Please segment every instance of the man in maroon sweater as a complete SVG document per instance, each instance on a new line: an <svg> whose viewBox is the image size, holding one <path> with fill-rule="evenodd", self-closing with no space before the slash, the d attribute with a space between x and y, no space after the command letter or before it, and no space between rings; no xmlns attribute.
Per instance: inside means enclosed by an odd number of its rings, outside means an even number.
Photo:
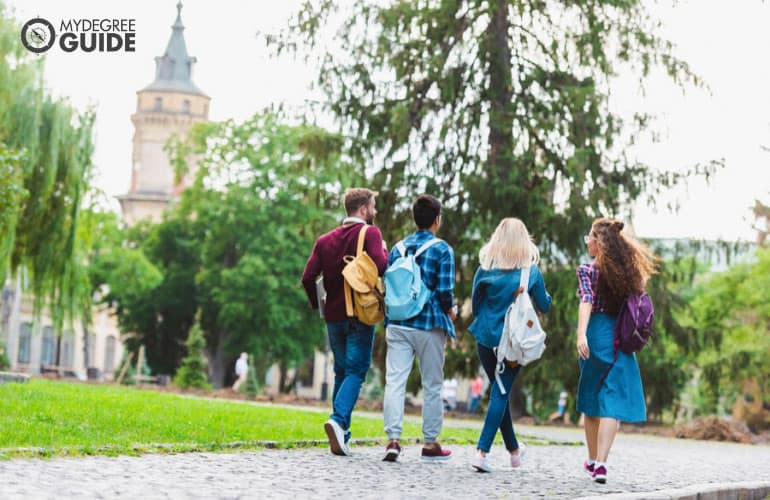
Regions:
<svg viewBox="0 0 770 500"><path fill-rule="evenodd" d="M346 255L355 256L359 232L367 225L371 225L377 212L375 206L376 192L361 187L345 191L344 203L347 215L341 226L323 235L317 239L302 276L302 281L312 308L319 308L315 281L318 275L322 273L326 297L324 313L330 345L334 356L335 379L332 397L333 412L324 427L329 439L331 451L337 455L349 455L348 441L350 437L351 416L371 361L374 332L374 326L366 325L346 314L342 271L345 264L342 258ZM380 277L384 273L388 259L388 253L378 227L370 226L365 234L364 249L376 264Z"/></svg>

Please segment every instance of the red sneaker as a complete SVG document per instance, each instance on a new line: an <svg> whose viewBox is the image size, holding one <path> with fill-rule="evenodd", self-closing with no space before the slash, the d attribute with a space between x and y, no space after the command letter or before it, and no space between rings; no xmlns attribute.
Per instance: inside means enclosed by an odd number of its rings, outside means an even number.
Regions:
<svg viewBox="0 0 770 500"><path fill-rule="evenodd" d="M450 450L441 447L439 443L436 442L431 444L423 446L421 456L422 461L444 461L449 459L452 453Z"/></svg>
<svg viewBox="0 0 770 500"><path fill-rule="evenodd" d="M386 454L382 461L392 462L396 462L401 452L401 448L399 442L395 441L391 441L386 448Z"/></svg>

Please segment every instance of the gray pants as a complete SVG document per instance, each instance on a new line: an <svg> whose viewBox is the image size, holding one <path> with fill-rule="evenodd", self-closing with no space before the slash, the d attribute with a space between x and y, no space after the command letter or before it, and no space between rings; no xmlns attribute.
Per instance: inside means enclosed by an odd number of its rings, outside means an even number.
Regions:
<svg viewBox="0 0 770 500"><path fill-rule="evenodd" d="M422 429L425 444L435 442L441 430L443 419L443 406L441 396L443 380L444 354L446 333L442 330L435 329L430 332L397 325L389 325L386 330L387 351L386 360L386 382L384 398L384 415L385 431L390 439L397 439L401 437L407 379L412 368L415 353L419 360L424 401L423 406L423 424Z"/></svg>

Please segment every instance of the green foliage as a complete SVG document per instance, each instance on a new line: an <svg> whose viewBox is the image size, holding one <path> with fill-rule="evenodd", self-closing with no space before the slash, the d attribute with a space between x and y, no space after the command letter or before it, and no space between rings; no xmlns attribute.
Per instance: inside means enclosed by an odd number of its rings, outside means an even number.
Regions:
<svg viewBox="0 0 770 500"><path fill-rule="evenodd" d="M203 351L205 346L205 340L200 326L197 321L190 330L188 338L185 343L187 354L183 360L181 365L174 378L174 383L181 388L191 388L210 389L211 387L208 382L206 361L203 355Z"/></svg>
<svg viewBox="0 0 770 500"><path fill-rule="evenodd" d="M244 384L244 389L247 395L251 396L255 396L261 392L262 387L260 381L259 381L254 367L249 367L246 384Z"/></svg>
<svg viewBox="0 0 770 500"><path fill-rule="evenodd" d="M691 310L687 320L697 333L696 344L700 349L694 353L694 365L700 372L700 390L703 406L697 411L707 414L727 410L722 405L729 405L736 397L745 381L751 379L758 380L761 394L767 394L770 383L767 367L770 363L770 298L766 292L770 283L770 249L758 249L754 261L736 265L722 273L716 274L698 284L691 302Z"/></svg>
<svg viewBox="0 0 770 500"><path fill-rule="evenodd" d="M610 111L610 83L620 68L637 76L641 84L655 67L664 70L676 84L701 84L685 63L673 56L671 44L658 35L658 26L642 1L610 2L439 0L428 2L356 2L340 16L335 1L305 3L284 35L267 39L277 54L295 50L319 60L318 88L326 95L325 110L336 116L353 157L367 166L368 185L380 192L378 222L387 241L395 242L413 229L409 211L412 196L426 191L444 200L440 235L455 248L458 277L456 296L462 304L469 298L479 249L503 216L523 219L540 248L547 287L555 297L553 310L544 318L549 335L547 356L522 372L521 380L536 401L552 401L563 387L574 396L578 371L574 347L577 302L575 265L586 257L582 239L594 216L625 216L635 200L644 199L655 205L656 194L698 172L708 177L720 162L694 166L686 173L660 172L626 154L627 148L647 132L651 117L641 111L628 121ZM472 317L459 321L459 342L448 348L445 373L471 375L478 367L473 339L465 332ZM656 298L662 337L676 343L683 341L675 321L676 303L662 276ZM675 366L679 352L665 341L645 365L648 374ZM672 402L673 392L653 394L653 410ZM384 339L378 334L374 352L380 366L384 366ZM327 44L331 37L340 45L332 50ZM673 391L682 382L675 377Z"/></svg>
<svg viewBox="0 0 770 500"><path fill-rule="evenodd" d="M13 274L22 268L28 269L30 291L34 299L34 313L39 315L44 305L48 306L57 331L61 331L63 322L79 316L88 302L86 273L79 252L81 244L78 239L81 204L88 194L92 171L93 134L94 114L90 111L80 114L65 100L52 98L45 89L43 83L43 59L31 54L21 46L17 23L9 16L4 4L0 3L0 173L0 227L3 240L0 246L0 276L5 277L8 270Z"/></svg>
<svg viewBox="0 0 770 500"><path fill-rule="evenodd" d="M166 267L166 278L174 277L189 291L172 295L180 307L200 306L201 321L213 370L212 382L219 387L225 381L227 357L242 351L254 353L253 365L260 374L275 361L294 367L306 358L324 340L322 323L310 308L298 281L315 238L333 226L343 189L360 178L341 153L342 143L338 136L309 125L289 126L268 114L255 117L241 125L231 121L197 126L189 136L189 144L170 147L171 152L180 155L197 154L200 159L194 185L185 191L178 207L152 234L158 235L156 248L169 258L169 263L179 260L187 262L177 268ZM174 157L173 163L184 170L188 157ZM172 239L165 233L173 227L186 235ZM145 337L152 330L137 324ZM169 358L167 349L154 349ZM178 318L169 320L169 324L181 324Z"/></svg>
<svg viewBox="0 0 770 500"><path fill-rule="evenodd" d="M2 343L0 343L0 371L7 370L10 368L10 362L7 355L5 345Z"/></svg>
<svg viewBox="0 0 770 500"><path fill-rule="evenodd" d="M0 454L12 456L36 455L34 448L41 447L40 454L52 456L94 454L111 455L157 452L211 451L263 448L268 441L282 448L304 446L328 446L322 423L327 417L320 412L180 396L168 393L106 385L76 384L33 379L27 384L0 384L0 428L15 430L0 433ZM382 438L382 417L361 414L356 417L353 429L356 438ZM470 443L478 438L478 429L452 427L451 438ZM405 421L403 440L422 437L419 424Z"/></svg>
<svg viewBox="0 0 770 500"><path fill-rule="evenodd" d="M116 307L121 330L135 334L126 341L126 346L135 351L140 344L145 345L148 363L155 373L173 374L177 370L185 353L184 342L193 323L197 302L195 276L199 269L198 241L191 222L183 219L162 222L155 226L140 224L130 229L125 236L127 246L111 256L106 256L102 263L107 269L110 292L105 299Z"/></svg>

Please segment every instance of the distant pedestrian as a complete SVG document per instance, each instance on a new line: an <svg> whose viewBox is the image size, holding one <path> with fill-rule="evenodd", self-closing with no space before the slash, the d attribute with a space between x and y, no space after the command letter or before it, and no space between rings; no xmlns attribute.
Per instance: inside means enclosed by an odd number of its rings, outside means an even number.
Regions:
<svg viewBox="0 0 770 500"><path fill-rule="evenodd" d="M477 375L475 379L471 383L470 395L470 399L468 411L470 413L475 413L477 409L480 402L484 387L484 380L481 375Z"/></svg>
<svg viewBox="0 0 770 500"><path fill-rule="evenodd" d="M589 234L583 238L594 261L577 268L578 288L580 298L576 344L579 357L580 375L577 398L577 411L585 414L584 420L588 457L583 467L597 483L605 483L607 479L607 461L620 421L641 422L646 421L646 408L641 376L635 354L627 354L619 350L615 362L614 334L615 322L621 306L628 296L644 291L649 278L656 272L654 259L649 249L622 231L624 222L604 218L594 220Z"/></svg>
<svg viewBox="0 0 770 500"><path fill-rule="evenodd" d="M453 377L444 381L442 387L442 391L445 411L453 411L456 409L457 401L457 391L458 383L457 379Z"/></svg>
<svg viewBox="0 0 770 500"><path fill-rule="evenodd" d="M557 407L557 411L551 414L548 419L549 422L552 422L561 418L563 418L565 423L569 423L569 414L566 410L568 395L567 391L561 391L558 398Z"/></svg>
<svg viewBox="0 0 770 500"><path fill-rule="evenodd" d="M232 388L234 392L238 392L239 388L246 382L249 368L248 363L248 355L246 352L242 352L235 364L235 371L237 378Z"/></svg>
<svg viewBox="0 0 770 500"><path fill-rule="evenodd" d="M479 472L491 472L487 457L498 429L502 435L505 446L510 455L510 465L515 468L520 466L525 446L517 441L509 408L508 395L521 368L516 362L505 363L503 372L499 374L500 384L490 382L496 379L497 356L494 349L498 347L504 328L506 312L519 293L528 293L537 309L544 313L550 309L552 300L546 289L543 277L537 265L539 252L522 221L515 218L506 218L500 222L488 243L483 246L479 255L480 265L475 274L472 293L472 310L475 318L469 329L476 339L478 356L491 385L490 398L484 424L477 446L477 454L470 465ZM522 273L530 273L525 289L521 289ZM506 393L501 392L501 383Z"/></svg>
<svg viewBox="0 0 770 500"><path fill-rule="evenodd" d="M303 273L302 280L311 307L319 309L317 278L322 275L326 298L323 313L330 345L334 356L334 368L335 378L332 398L334 410L324 425L332 453L336 455L350 455L348 444L351 436L350 430L352 413L359 396L361 388L371 363L374 333L374 325L362 323L354 314L349 316L344 291L346 287L342 272L346 262L346 257L364 253L371 259L380 277L386 268L388 256L380 229L373 225L376 214L376 192L361 187L345 191L344 204L347 216L339 227L319 237L316 241Z"/></svg>

